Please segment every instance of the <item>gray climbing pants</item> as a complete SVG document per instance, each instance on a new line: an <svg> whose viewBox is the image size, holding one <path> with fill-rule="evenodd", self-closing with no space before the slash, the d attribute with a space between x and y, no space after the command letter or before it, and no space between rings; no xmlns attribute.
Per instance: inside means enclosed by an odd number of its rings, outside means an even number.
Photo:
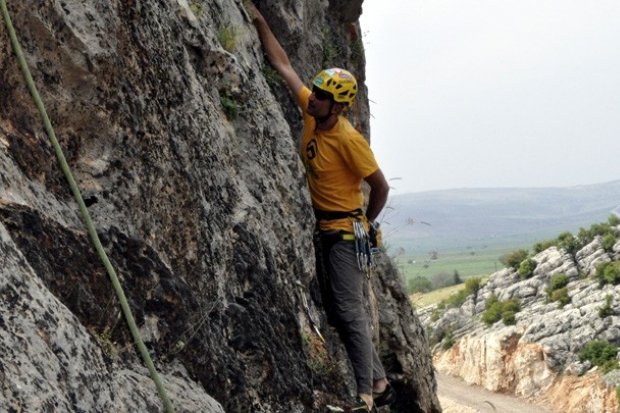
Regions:
<svg viewBox="0 0 620 413"><path fill-rule="evenodd" d="M339 241L332 246L327 256L328 260L325 266L328 273L329 284L331 288L332 309L337 320L337 327L350 359L356 379L358 393L372 394L373 381L383 379L386 375L373 344L369 318L364 305L364 284L366 280L366 276L358 267L354 243L350 241Z"/></svg>

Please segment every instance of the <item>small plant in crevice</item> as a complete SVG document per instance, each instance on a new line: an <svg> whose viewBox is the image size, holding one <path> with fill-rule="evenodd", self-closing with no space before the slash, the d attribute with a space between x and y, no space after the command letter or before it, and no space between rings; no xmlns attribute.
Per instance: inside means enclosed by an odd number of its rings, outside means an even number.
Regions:
<svg viewBox="0 0 620 413"><path fill-rule="evenodd" d="M330 67L334 65L334 61L340 54L340 50L338 46L333 42L331 34L331 30L326 26L321 30L323 42L323 56L322 67Z"/></svg>
<svg viewBox="0 0 620 413"><path fill-rule="evenodd" d="M569 279L567 275L563 273L560 273L553 276L550 281L549 286L544 290L547 294L547 303L553 302L557 302L559 308L563 308L567 304L571 302L571 300L568 294L568 290L567 286L569 282Z"/></svg>
<svg viewBox="0 0 620 413"><path fill-rule="evenodd" d="M227 119L232 120L236 120L239 115L240 111L240 106L235 100L231 92L227 89L219 90L220 102L223 110L226 115Z"/></svg>
<svg viewBox="0 0 620 413"><path fill-rule="evenodd" d="M272 67L266 64L263 69L263 74L268 85L272 91L276 91L280 89L285 84L283 79L279 73Z"/></svg>
<svg viewBox="0 0 620 413"><path fill-rule="evenodd" d="M355 65L359 65L363 63L364 55L364 48L363 44L362 39L358 37L349 43L350 59Z"/></svg>
<svg viewBox="0 0 620 413"><path fill-rule="evenodd" d="M237 48L237 36L238 38L237 30L229 24L226 24L219 29L218 34L218 40L223 48L228 52L233 53Z"/></svg>
<svg viewBox="0 0 620 413"><path fill-rule="evenodd" d="M432 326L428 325L425 330L426 336L428 338L430 347L434 347L433 346L438 343L433 340L434 335L434 329Z"/></svg>
<svg viewBox="0 0 620 413"><path fill-rule="evenodd" d="M96 340L106 355L111 358L116 358L120 352L120 350L116 343L112 341L112 335L114 331L119 324L122 319L122 312L119 311L117 315L115 323L111 326L105 326L102 332L98 332L95 327L89 327L88 329L91 334Z"/></svg>
<svg viewBox="0 0 620 413"><path fill-rule="evenodd" d="M604 318L615 315L618 313L613 309L612 305L613 301L613 296L609 294L605 296L605 305L599 308L598 313L600 318Z"/></svg>
<svg viewBox="0 0 620 413"><path fill-rule="evenodd" d="M302 337L304 352L306 355L306 365L313 373L320 376L324 376L328 375L334 371L335 367L334 363L331 360L325 348L314 335L305 332L302 333Z"/></svg>
<svg viewBox="0 0 620 413"><path fill-rule="evenodd" d="M205 12L203 4L199 1L195 1L190 4L190 9L196 18L199 19L203 16Z"/></svg>
<svg viewBox="0 0 620 413"><path fill-rule="evenodd" d="M563 307L571 302L571 300L568 294L568 289L567 287L563 287L553 291L550 298L552 302L557 302L558 304L558 308L563 308Z"/></svg>
<svg viewBox="0 0 620 413"><path fill-rule="evenodd" d="M451 348L455 343L454 334L452 330L449 330L446 335L442 342L442 348L443 350L447 350Z"/></svg>

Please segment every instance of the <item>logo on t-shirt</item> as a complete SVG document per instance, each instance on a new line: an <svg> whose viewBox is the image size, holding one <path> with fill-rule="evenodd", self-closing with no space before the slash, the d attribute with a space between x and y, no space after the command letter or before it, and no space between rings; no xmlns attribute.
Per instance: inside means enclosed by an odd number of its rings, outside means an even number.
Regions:
<svg viewBox="0 0 620 413"><path fill-rule="evenodd" d="M316 139L312 139L306 146L306 156L303 163L307 174L315 179L318 179L318 174L314 169L312 164L312 160L315 159L318 153L318 145Z"/></svg>
<svg viewBox="0 0 620 413"><path fill-rule="evenodd" d="M316 139L313 139L307 144L306 149L306 155L309 160L313 160L317 155L318 151L318 147Z"/></svg>

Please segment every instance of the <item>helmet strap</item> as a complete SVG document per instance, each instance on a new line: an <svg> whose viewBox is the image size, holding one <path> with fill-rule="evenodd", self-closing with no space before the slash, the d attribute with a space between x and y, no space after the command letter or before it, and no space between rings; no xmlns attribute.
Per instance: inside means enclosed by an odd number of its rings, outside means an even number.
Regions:
<svg viewBox="0 0 620 413"><path fill-rule="evenodd" d="M335 102L332 100L329 107L328 114L324 116L319 116L321 117L316 116L314 117L316 121L317 127L319 126L317 125L324 123L331 118L332 114L332 110L334 106Z"/></svg>

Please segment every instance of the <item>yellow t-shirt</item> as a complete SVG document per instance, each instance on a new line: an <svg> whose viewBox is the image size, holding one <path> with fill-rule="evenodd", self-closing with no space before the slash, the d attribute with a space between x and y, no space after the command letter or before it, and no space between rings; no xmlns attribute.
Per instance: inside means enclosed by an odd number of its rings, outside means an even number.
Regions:
<svg viewBox="0 0 620 413"><path fill-rule="evenodd" d="M314 208L325 211L352 211L363 207L364 200L361 185L363 179L379 169L378 165L368 143L364 138L351 124L345 117L340 116L337 123L331 130L325 131L316 129L316 120L306 112L311 91L303 86L298 97L298 103L303 110L304 118L304 126L300 152L301 158L306 170L306 175ZM345 218L336 220L321 221L320 226L321 230L339 230L352 231L351 218Z"/></svg>

